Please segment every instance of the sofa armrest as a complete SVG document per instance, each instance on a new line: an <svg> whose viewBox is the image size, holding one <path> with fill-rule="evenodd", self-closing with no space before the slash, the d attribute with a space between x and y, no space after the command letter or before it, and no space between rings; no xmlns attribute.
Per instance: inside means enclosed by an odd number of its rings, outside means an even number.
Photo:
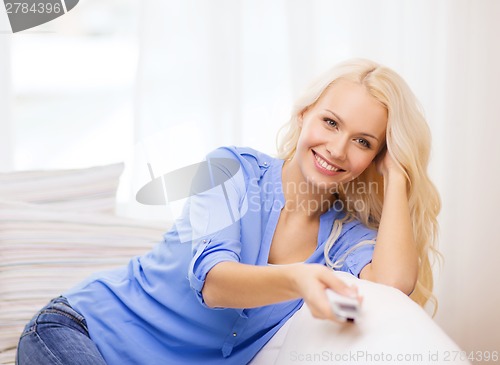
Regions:
<svg viewBox="0 0 500 365"><path fill-rule="evenodd" d="M469 364L469 361L461 361L457 355L460 349L432 319L424 310L407 296L395 288L359 279L347 273L337 272L336 274L349 284L355 284L364 298L361 310L361 316L355 324L340 324L330 321L315 319L305 304L278 332L252 361L252 365L269 364L292 364L330 363L357 364L394 362L392 363L438 364L442 363Z"/></svg>

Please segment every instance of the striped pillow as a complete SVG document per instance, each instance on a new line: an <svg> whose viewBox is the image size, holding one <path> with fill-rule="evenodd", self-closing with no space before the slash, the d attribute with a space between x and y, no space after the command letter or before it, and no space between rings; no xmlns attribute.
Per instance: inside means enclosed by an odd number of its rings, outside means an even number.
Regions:
<svg viewBox="0 0 500 365"><path fill-rule="evenodd" d="M85 212L100 212L113 213L115 208L115 198L120 176L125 168L123 163L110 164L112 165L99 166L81 169L27 171L0 173L0 200L17 201L34 203L55 206L65 210Z"/></svg>
<svg viewBox="0 0 500 365"><path fill-rule="evenodd" d="M15 350L22 330L31 317L50 300L76 284L94 272L119 266L126 264L133 256L141 254L151 249L153 245L161 240L163 234L169 227L168 223L149 222L99 213L86 213L61 210L52 206L41 206L37 204L0 202L0 364L14 364Z"/></svg>

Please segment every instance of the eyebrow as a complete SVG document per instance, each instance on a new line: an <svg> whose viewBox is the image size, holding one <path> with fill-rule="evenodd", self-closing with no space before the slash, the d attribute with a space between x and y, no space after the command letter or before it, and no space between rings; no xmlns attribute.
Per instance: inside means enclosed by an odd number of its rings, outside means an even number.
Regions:
<svg viewBox="0 0 500 365"><path fill-rule="evenodd" d="M339 115L328 109L324 109L328 112L334 115L338 120L341 124L345 124L341 117ZM378 142L379 142L378 138L370 134L366 133L359 133L360 135L373 138L374 139Z"/></svg>

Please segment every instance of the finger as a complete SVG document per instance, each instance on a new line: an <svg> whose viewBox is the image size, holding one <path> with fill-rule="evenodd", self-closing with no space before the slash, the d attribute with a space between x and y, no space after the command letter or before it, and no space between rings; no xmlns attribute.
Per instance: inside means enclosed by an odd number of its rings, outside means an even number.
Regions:
<svg viewBox="0 0 500 365"><path fill-rule="evenodd" d="M335 319L335 316L332 310L331 305L328 299L324 290L321 290L318 296L315 301L314 305L317 318L326 319Z"/></svg>
<svg viewBox="0 0 500 365"><path fill-rule="evenodd" d="M334 319L334 315L332 311L330 302L326 294L325 288L320 285L316 285L313 291L312 289L310 295L305 299L313 317L320 319Z"/></svg>

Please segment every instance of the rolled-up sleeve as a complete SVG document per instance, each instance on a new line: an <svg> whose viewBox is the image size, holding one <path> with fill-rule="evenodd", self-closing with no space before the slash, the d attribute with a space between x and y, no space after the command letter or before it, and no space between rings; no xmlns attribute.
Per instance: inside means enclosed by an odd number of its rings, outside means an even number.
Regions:
<svg viewBox="0 0 500 365"><path fill-rule="evenodd" d="M358 277L363 268L372 261L375 239L376 241L377 232L365 226L358 221L355 221L348 224L345 228L335 245L338 247L333 257L333 262L339 260L343 260L342 267L338 270L348 272L357 277Z"/></svg>
<svg viewBox="0 0 500 365"><path fill-rule="evenodd" d="M373 244L367 244L361 246L348 255L341 270L348 272L355 276L359 278L359 274L364 267L372 261L374 246Z"/></svg>
<svg viewBox="0 0 500 365"><path fill-rule="evenodd" d="M225 181L220 184L214 183L212 188L197 193L189 198L187 216L189 221L187 225L190 229L183 231L188 233L192 246L192 258L189 266L188 277L191 286L200 302L205 305L202 294L202 290L208 273L216 264L225 261L239 262L241 249L240 219L245 214L246 208L245 189L246 179L241 166L234 174L234 163L230 169L225 165L224 161L236 160L232 152L219 148L207 156L207 162L210 162L210 176L202 178L211 178L215 175L223 176Z"/></svg>
<svg viewBox="0 0 500 365"><path fill-rule="evenodd" d="M217 264L221 262L228 261L239 262L240 257L238 253L240 249L240 242L227 240L221 241L207 239L203 239L195 251L195 254L191 262L188 274L191 287L195 292L201 303L205 304L201 293L208 272Z"/></svg>

